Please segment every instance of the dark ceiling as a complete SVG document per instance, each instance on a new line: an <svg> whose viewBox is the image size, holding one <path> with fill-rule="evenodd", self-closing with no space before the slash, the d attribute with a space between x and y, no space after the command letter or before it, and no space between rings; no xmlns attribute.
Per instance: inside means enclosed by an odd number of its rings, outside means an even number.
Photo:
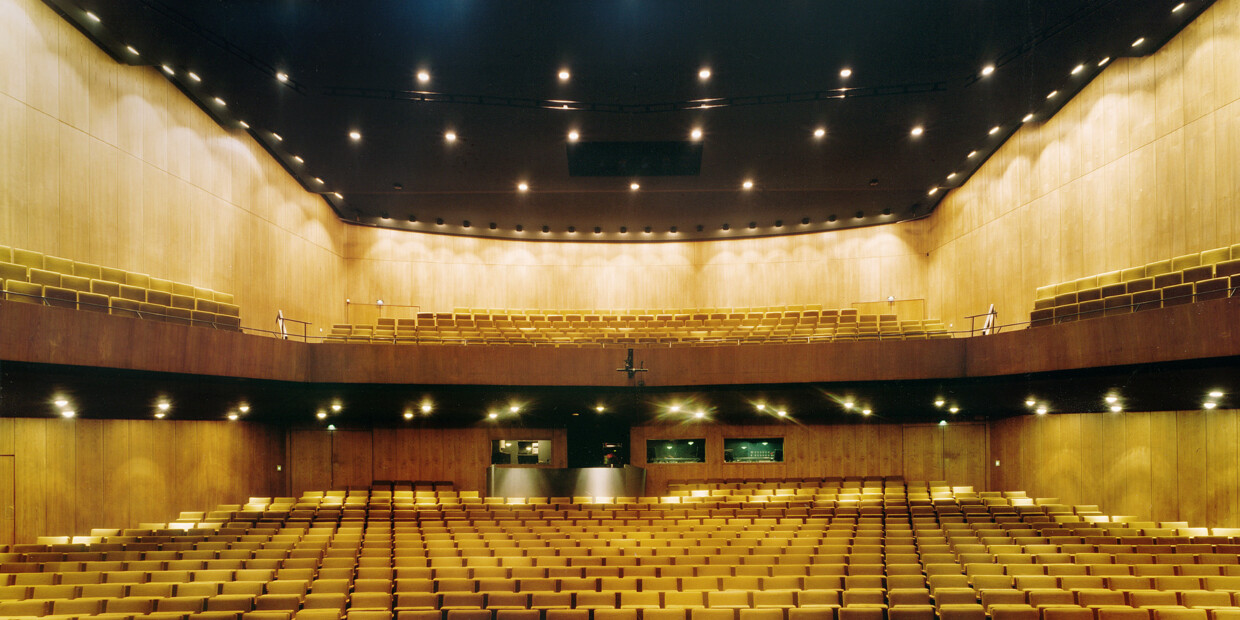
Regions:
<svg viewBox="0 0 1240 620"><path fill-rule="evenodd" d="M320 1L186 0L45 0L119 61L163 67L165 75L225 127L247 129L309 191L320 193L344 220L408 230L508 238L596 241L659 241L787 234L911 220L929 214L949 188L958 186L1024 122L1043 122L1114 58L1150 54L1208 6L1210 1L1028 0L1017 2L907 1L529 0ZM656 169L628 173L642 145L630 145L607 164L619 176L569 176L569 152L593 142L680 142L701 150L698 174L661 177Z"/></svg>
<svg viewBox="0 0 1240 620"><path fill-rule="evenodd" d="M558 387L391 384L313 384L11 362L0 363L0 408L7 417L55 417L59 409L54 402L62 397L79 418L152 418L159 402L169 402L168 419L223 420L230 412L250 421L298 427L370 428L375 426L454 427L495 424L502 427L563 428L583 419L605 418L617 424L682 423L770 424L775 423L832 424L992 420L1015 415L1031 415L1042 405L1049 414L1105 412L1117 404L1124 412L1201 410L1206 401L1227 409L1233 406L1240 359L1231 357L1178 362L971 379L683 387ZM1207 396L1215 389L1223 393L1218 397ZM702 410L702 421L692 416Z"/></svg>

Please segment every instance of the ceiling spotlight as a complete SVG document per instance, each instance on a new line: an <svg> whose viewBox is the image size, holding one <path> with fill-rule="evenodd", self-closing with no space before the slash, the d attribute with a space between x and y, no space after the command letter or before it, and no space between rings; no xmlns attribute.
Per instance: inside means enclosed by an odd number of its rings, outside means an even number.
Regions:
<svg viewBox="0 0 1240 620"><path fill-rule="evenodd" d="M1097 67L1102 67L1109 63L1111 59L1110 57L1105 57L1097 63Z"/></svg>
<svg viewBox="0 0 1240 620"><path fill-rule="evenodd" d="M705 414L705 412L700 410L694 413L694 417L699 419L704 418Z"/></svg>
<svg viewBox="0 0 1240 620"><path fill-rule="evenodd" d="M164 412L160 411L155 413L154 416L157 419L164 419L166 415Z"/></svg>
<svg viewBox="0 0 1240 620"><path fill-rule="evenodd" d="M700 80L705 81L711 77L712 73L709 68L703 68L698 71L698 76Z"/></svg>
<svg viewBox="0 0 1240 620"><path fill-rule="evenodd" d="M62 408L68 405L68 400L66 399L60 398L62 399L56 399L54 402L55 405Z"/></svg>
<svg viewBox="0 0 1240 620"><path fill-rule="evenodd" d="M272 132L272 136L276 141L281 142L283 141L283 137L279 134L274 132Z"/></svg>
<svg viewBox="0 0 1240 620"><path fill-rule="evenodd" d="M305 163L303 158L295 155L293 158L298 164L303 164Z"/></svg>
<svg viewBox="0 0 1240 620"><path fill-rule="evenodd" d="M605 411L605 407L602 405L597 405L595 408L596 412L601 413Z"/></svg>
<svg viewBox="0 0 1240 620"><path fill-rule="evenodd" d="M97 23L101 22L101 20L94 12L87 11L85 13L86 17L93 21Z"/></svg>
<svg viewBox="0 0 1240 620"><path fill-rule="evenodd" d="M1109 404L1117 403L1118 397L1114 395L1107 395L1104 400Z"/></svg>
<svg viewBox="0 0 1240 620"><path fill-rule="evenodd" d="M196 82L200 82L202 81L200 77L195 73L191 71L186 74L192 79L192 80Z"/></svg>
<svg viewBox="0 0 1240 620"><path fill-rule="evenodd" d="M1056 97L1058 95L1058 91L1056 89L1055 91L1051 91L1047 96L1046 98L1048 99L1052 99Z"/></svg>
<svg viewBox="0 0 1240 620"><path fill-rule="evenodd" d="M562 82L568 81L571 76L570 72L566 69L561 69L557 75L558 79Z"/></svg>
<svg viewBox="0 0 1240 620"><path fill-rule="evenodd" d="M999 126L994 126L989 130L988 135L994 135L1000 131L1001 127Z"/></svg>
<svg viewBox="0 0 1240 620"><path fill-rule="evenodd" d="M235 421L238 419L238 415L235 413L231 412L227 415L227 419L231 421Z"/></svg>
<svg viewBox="0 0 1240 620"><path fill-rule="evenodd" d="M852 74L852 72L850 68L843 68L840 72L840 77L845 78L849 78Z"/></svg>
<svg viewBox="0 0 1240 620"><path fill-rule="evenodd" d="M362 137L359 131L355 130L350 131L348 135L351 140L355 141L359 141Z"/></svg>
<svg viewBox="0 0 1240 620"><path fill-rule="evenodd" d="M414 416L413 412L409 411L405 411L403 414L403 418L407 420L411 420Z"/></svg>
<svg viewBox="0 0 1240 620"><path fill-rule="evenodd" d="M342 194L341 194L338 192L333 192L333 196L340 200L344 199L343 198Z"/></svg>
<svg viewBox="0 0 1240 620"><path fill-rule="evenodd" d="M826 135L826 129L821 127L814 130L813 135L816 138L822 138Z"/></svg>
<svg viewBox="0 0 1240 620"><path fill-rule="evenodd" d="M165 64L166 65L161 65L161 69L168 75L170 76L174 76L175 72L172 68Z"/></svg>
<svg viewBox="0 0 1240 620"><path fill-rule="evenodd" d="M940 408L944 406L945 402L944 400L940 398L941 399L936 399L934 402L934 406Z"/></svg>
<svg viewBox="0 0 1240 620"><path fill-rule="evenodd" d="M950 413L954 414L959 412L959 408L955 406L953 406L948 409Z"/></svg>
<svg viewBox="0 0 1240 620"><path fill-rule="evenodd" d="M861 412L863 416L867 416L871 415L872 411L872 410L868 408L864 408Z"/></svg>
<svg viewBox="0 0 1240 620"><path fill-rule="evenodd" d="M509 407L509 411L513 413L516 413L520 411L520 406L518 405L512 405Z"/></svg>
<svg viewBox="0 0 1240 620"><path fill-rule="evenodd" d="M77 413L73 410L66 410L61 411L61 415L65 418L74 418Z"/></svg>
<svg viewBox="0 0 1240 620"><path fill-rule="evenodd" d="M947 175L947 180L951 180L958 176L956 172L952 172Z"/></svg>
<svg viewBox="0 0 1240 620"><path fill-rule="evenodd" d="M776 412L779 417L786 417L787 415L786 409L785 411L781 409Z"/></svg>
<svg viewBox="0 0 1240 620"><path fill-rule="evenodd" d="M250 410L250 406L246 404L243 404L238 407L238 410L242 413L248 413Z"/></svg>
<svg viewBox="0 0 1240 620"><path fill-rule="evenodd" d="M418 82L423 83L427 83L430 79L430 75L428 71L424 70L419 70L416 75Z"/></svg>
<svg viewBox="0 0 1240 620"><path fill-rule="evenodd" d="M167 402L162 402L158 403L157 408L161 411L166 411L170 408L170 404Z"/></svg>
<svg viewBox="0 0 1240 620"><path fill-rule="evenodd" d="M316 417L321 420L326 419L327 415L328 414L324 411L321 410L316 413Z"/></svg>
<svg viewBox="0 0 1240 620"><path fill-rule="evenodd" d="M433 407L431 404L427 403L421 405L421 411L424 413L429 413L432 411Z"/></svg>
<svg viewBox="0 0 1240 620"><path fill-rule="evenodd" d="M1212 398L1219 398L1223 396L1223 392L1218 390L1213 390L1208 393L1208 395Z"/></svg>
<svg viewBox="0 0 1240 620"><path fill-rule="evenodd" d="M1138 47L1144 43L1145 41L1145 37L1141 37L1137 39L1130 46L1134 48Z"/></svg>
<svg viewBox="0 0 1240 620"><path fill-rule="evenodd" d="M1172 9L1172 13L1175 13L1180 11L1186 7L1186 2L1182 2L1178 4Z"/></svg>
<svg viewBox="0 0 1240 620"><path fill-rule="evenodd" d="M763 403L757 403L756 405L755 403L755 408L759 411L764 411L766 407L767 406Z"/></svg>
<svg viewBox="0 0 1240 620"><path fill-rule="evenodd" d="M455 132L451 131L447 131L444 135L444 140L450 143L457 141L457 136Z"/></svg>
<svg viewBox="0 0 1240 620"><path fill-rule="evenodd" d="M850 410L854 407L854 403L851 401L844 401L843 406L846 410Z"/></svg>
<svg viewBox="0 0 1240 620"><path fill-rule="evenodd" d="M753 188L753 181L751 180L745 180L742 184L743 189L744 189L748 190Z"/></svg>
<svg viewBox="0 0 1240 620"><path fill-rule="evenodd" d="M978 153L975 149L974 151L970 151L967 156L967 158L971 159L977 156Z"/></svg>
<svg viewBox="0 0 1240 620"><path fill-rule="evenodd" d="M487 415L488 418L493 420L498 418L498 413L494 412L489 412Z"/></svg>
<svg viewBox="0 0 1240 620"><path fill-rule="evenodd" d="M276 74L276 78L279 82L284 83L288 82L289 78L288 74L283 72L279 72Z"/></svg>
<svg viewBox="0 0 1240 620"><path fill-rule="evenodd" d="M640 189L640 184L636 182L632 182L630 185L630 189L634 191Z"/></svg>
<svg viewBox="0 0 1240 620"><path fill-rule="evenodd" d="M333 412L337 412L341 411L342 407L342 405L338 403L335 403L331 405L331 409Z"/></svg>
<svg viewBox="0 0 1240 620"><path fill-rule="evenodd" d="M1217 407L1217 403L1210 401L1206 401L1208 402L1203 403L1203 408L1209 410L1215 409Z"/></svg>
<svg viewBox="0 0 1240 620"><path fill-rule="evenodd" d="M992 74L995 70L994 65L986 65L981 71L981 76L988 76Z"/></svg>
<svg viewBox="0 0 1240 620"><path fill-rule="evenodd" d="M243 120L239 121L238 120L238 125L244 129L250 129L250 125L246 122Z"/></svg>
<svg viewBox="0 0 1240 620"><path fill-rule="evenodd" d="M700 128L694 128L691 132L690 136L694 140L701 140L703 133Z"/></svg>
<svg viewBox="0 0 1240 620"><path fill-rule="evenodd" d="M578 130L571 130L568 134L568 141L578 141L580 136Z"/></svg>
<svg viewBox="0 0 1240 620"><path fill-rule="evenodd" d="M679 412L681 408L680 405L671 405L668 409L672 412Z"/></svg>
<svg viewBox="0 0 1240 620"><path fill-rule="evenodd" d="M524 192L529 190L529 185L525 182L520 182L517 187L519 191Z"/></svg>
<svg viewBox="0 0 1240 620"><path fill-rule="evenodd" d="M1032 399L1027 399L1024 403L1026 407L1031 408L1035 406L1036 402Z"/></svg>
<svg viewBox="0 0 1240 620"><path fill-rule="evenodd" d="M919 125L912 128L910 132L912 136L917 137L921 136L924 132L924 128Z"/></svg>
<svg viewBox="0 0 1240 620"><path fill-rule="evenodd" d="M126 50L130 53L136 56L140 54L138 50L131 46L127 45Z"/></svg>
<svg viewBox="0 0 1240 620"><path fill-rule="evenodd" d="M1118 404L1117 404L1110 406L1110 411L1116 413L1121 412L1122 410L1122 406Z"/></svg>
<svg viewBox="0 0 1240 620"><path fill-rule="evenodd" d="M1073 68L1070 75L1075 75L1081 73L1085 68L1085 64L1079 64Z"/></svg>
<svg viewBox="0 0 1240 620"><path fill-rule="evenodd" d="M1043 406L1039 406L1036 410L1036 414L1042 415L1047 413L1047 407Z"/></svg>
<svg viewBox="0 0 1240 620"><path fill-rule="evenodd" d="M933 187L928 191L928 195L933 196L937 193L939 188L937 187Z"/></svg>
<svg viewBox="0 0 1240 620"><path fill-rule="evenodd" d="M1033 113L1029 113L1022 118L1022 123L1026 123L1030 121L1034 118L1034 114Z"/></svg>

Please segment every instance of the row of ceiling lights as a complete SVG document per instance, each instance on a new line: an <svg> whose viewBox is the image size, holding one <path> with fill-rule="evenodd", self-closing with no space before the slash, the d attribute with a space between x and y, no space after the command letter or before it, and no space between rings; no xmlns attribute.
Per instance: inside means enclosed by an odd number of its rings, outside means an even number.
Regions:
<svg viewBox="0 0 1240 620"><path fill-rule="evenodd" d="M673 225L668 228L666 233L673 235L679 234L680 230L678 226ZM833 214L824 219L826 223L835 223L839 219L837 215ZM653 234L656 230L651 226L647 226L642 229L642 234ZM809 226L812 222L811 218L804 217L799 222L801 226ZM760 227L757 221L752 221L747 224L747 229L754 230ZM889 217L893 215L891 208L885 208L881 213L881 217ZM516 224L513 229L517 233L526 232L523 224ZM620 226L617 231L621 235L629 234L628 226ZM565 229L568 234L576 234L578 231L576 227L570 225ZM781 220L776 220L771 226L777 229L783 227L785 223ZM853 217L859 220L866 217L863 211L857 211ZM472 227L472 221L464 220L460 226L467 229ZM727 231L731 230L731 225L726 222L720 226L720 230ZM593 230L593 234L598 235L603 234L603 228L596 226ZM441 218L437 218L434 223L438 226L443 226L447 223ZM551 233L550 226L545 225L541 227L541 233ZM498 224L492 221L489 225L489 230L497 230ZM699 232L705 231L705 226L699 224L695 229ZM409 222L418 222L416 215L410 215ZM385 213L381 217L386 220L391 216Z"/></svg>

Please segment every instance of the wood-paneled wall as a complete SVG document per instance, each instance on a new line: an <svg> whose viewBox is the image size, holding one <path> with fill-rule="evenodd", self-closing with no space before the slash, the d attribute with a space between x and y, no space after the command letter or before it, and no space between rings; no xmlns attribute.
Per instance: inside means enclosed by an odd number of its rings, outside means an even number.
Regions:
<svg viewBox="0 0 1240 620"><path fill-rule="evenodd" d="M704 480L710 478L774 479L836 476L902 476L905 480L946 481L954 485L972 485L977 490L989 490L989 478L987 468L989 444L987 424L961 423L948 425L900 424L735 426L708 424L638 426L631 429L631 463L647 470L647 494L665 495L669 480ZM731 463L723 461L723 442L725 438L784 438L784 463ZM706 462L701 464L648 464L646 458L646 441L660 439L703 439L706 447Z"/></svg>
<svg viewBox="0 0 1240 620"><path fill-rule="evenodd" d="M928 315L960 325L963 316L983 312L994 302L1003 323L1027 319L1037 287L1240 242L1240 71L1240 0L1219 0L1161 49L1146 57L1116 59L1050 120L1028 122L962 186L947 196L934 215L922 221L929 260L926 276Z"/></svg>
<svg viewBox="0 0 1240 620"><path fill-rule="evenodd" d="M550 439L552 443L552 459L549 467L565 467L567 450L565 429L500 428L486 427L405 429L379 428L360 430L291 430L289 464L292 493L296 495L308 490L340 489L349 486L369 486L373 480L436 481L452 481L456 489L485 492L486 469L490 464L492 439Z"/></svg>
<svg viewBox="0 0 1240 620"><path fill-rule="evenodd" d="M243 503L251 496L272 496L285 494L284 474L276 469L284 463L284 434L281 430L257 424L190 421L107 420L26 418L0 418L0 454L13 456L15 505L14 526L16 542L32 542L39 535L87 535L92 527L134 527L141 522L167 522L183 510L208 510L221 503Z"/></svg>
<svg viewBox="0 0 1240 620"><path fill-rule="evenodd" d="M0 243L232 293L241 307L244 326L274 330L277 308L287 317L327 324L344 316L330 300L344 300L344 268L340 256L345 228L319 196L307 192L245 132L224 130L183 95L156 68L118 65L39 0L0 0L0 193Z"/></svg>
<svg viewBox="0 0 1240 620"><path fill-rule="evenodd" d="M997 490L1024 490L1036 497L1055 497L1068 504L1097 504L1105 514L1132 515L1148 521L1187 521L1193 526L1240 527L1240 459L1237 410L1191 411L1142 413L1056 414L1012 418L992 423L990 438L992 458L1001 464L991 468L991 488Z"/></svg>

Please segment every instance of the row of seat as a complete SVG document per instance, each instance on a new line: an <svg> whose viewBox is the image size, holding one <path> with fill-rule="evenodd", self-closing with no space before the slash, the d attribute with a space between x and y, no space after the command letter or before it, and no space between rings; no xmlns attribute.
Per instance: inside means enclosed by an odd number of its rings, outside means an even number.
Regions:
<svg viewBox="0 0 1240 620"><path fill-rule="evenodd" d="M1101 620L1236 620L1223 612L1240 610L1240 532L1188 527L1188 523L1144 523L1133 517L1100 514L1094 506L1067 506L1054 499L922 483L830 488L830 500L787 493L803 490L799 480L769 488L719 489L712 483L681 483L686 496L615 498L483 498L468 492L354 491L267 498L181 514L177 521L124 530L96 530L89 539L57 538L8 549L0 564L0 616L266 620L359 618L436 620L673 620ZM717 491L746 491L733 497L712 495Z"/></svg>
<svg viewBox="0 0 1240 620"><path fill-rule="evenodd" d="M1054 324L1234 296L1240 288L1240 243L1232 246L1203 251L1127 269L1114 271L1038 288L1035 294L1034 309L1031 314L1031 327Z"/></svg>
<svg viewBox="0 0 1240 620"><path fill-rule="evenodd" d="M490 315L420 313L416 318L381 318L373 325L335 324L324 342L418 344L446 343L610 345L659 344L718 344L901 339L949 338L951 334L941 322L933 320L899 320L893 315L859 315L854 309L835 310L778 311L728 314L688 313L683 314L619 315L598 314Z"/></svg>
<svg viewBox="0 0 1240 620"><path fill-rule="evenodd" d="M115 315L236 330L240 329L239 307L234 304L232 295L186 284L152 277L147 275L43 254L27 250L0 246L0 286L6 300L107 313Z"/></svg>

